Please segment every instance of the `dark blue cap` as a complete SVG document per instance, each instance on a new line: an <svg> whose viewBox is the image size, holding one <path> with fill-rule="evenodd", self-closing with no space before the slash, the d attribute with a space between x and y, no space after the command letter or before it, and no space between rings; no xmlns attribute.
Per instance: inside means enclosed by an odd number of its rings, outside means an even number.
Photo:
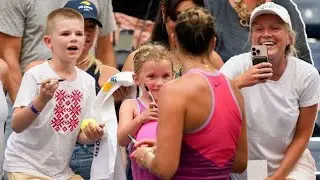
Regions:
<svg viewBox="0 0 320 180"><path fill-rule="evenodd" d="M94 20L99 27L102 27L102 25L100 21L98 19L97 15L97 11L96 6L92 2L85 0L69 0L64 7L73 9L79 12L84 18L85 19L90 19Z"/></svg>

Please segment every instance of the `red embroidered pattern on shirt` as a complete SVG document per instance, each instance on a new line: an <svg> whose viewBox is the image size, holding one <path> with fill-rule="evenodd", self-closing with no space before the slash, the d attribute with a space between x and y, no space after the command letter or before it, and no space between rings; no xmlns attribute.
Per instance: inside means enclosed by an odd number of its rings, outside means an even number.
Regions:
<svg viewBox="0 0 320 180"><path fill-rule="evenodd" d="M83 96L82 92L78 90L74 90L69 94L65 91L61 89L55 92L55 94L56 104L54 108L54 117L51 121L51 125L56 131L60 131L61 129L64 133L68 130L73 131L79 124L79 116L82 110L81 106L81 102L83 98Z"/></svg>

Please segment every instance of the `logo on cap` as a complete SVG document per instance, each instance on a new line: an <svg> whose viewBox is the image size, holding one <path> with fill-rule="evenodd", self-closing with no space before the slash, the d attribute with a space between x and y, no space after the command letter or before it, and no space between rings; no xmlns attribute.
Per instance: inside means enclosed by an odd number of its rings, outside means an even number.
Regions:
<svg viewBox="0 0 320 180"><path fill-rule="evenodd" d="M90 6L90 2L86 1L81 1L83 2L79 3L87 6Z"/></svg>
<svg viewBox="0 0 320 180"><path fill-rule="evenodd" d="M93 7L92 7L90 2L86 1L81 1L80 4L82 5L78 6L79 11L80 10L85 11L93 11Z"/></svg>
<svg viewBox="0 0 320 180"><path fill-rule="evenodd" d="M262 4L261 6L257 7L262 10L265 9L279 9L280 11L280 7L276 4L272 3L264 3L266 4Z"/></svg>

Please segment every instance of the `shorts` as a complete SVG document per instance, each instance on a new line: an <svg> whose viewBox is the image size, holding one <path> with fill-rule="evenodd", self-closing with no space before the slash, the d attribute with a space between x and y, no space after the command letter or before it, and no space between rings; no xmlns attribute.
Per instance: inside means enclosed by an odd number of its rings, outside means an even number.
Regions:
<svg viewBox="0 0 320 180"><path fill-rule="evenodd" d="M315 176L316 171L315 162L309 150L307 149L306 149L296 164L293 169L286 178L286 179L299 180L315 180L316 178L316 174Z"/></svg>
<svg viewBox="0 0 320 180"><path fill-rule="evenodd" d="M51 177L47 176L35 175L26 173L16 172L8 172L7 175L9 180L24 180L28 179L45 180L54 180ZM75 174L70 178L68 179L70 180L82 180L84 179L80 176Z"/></svg>

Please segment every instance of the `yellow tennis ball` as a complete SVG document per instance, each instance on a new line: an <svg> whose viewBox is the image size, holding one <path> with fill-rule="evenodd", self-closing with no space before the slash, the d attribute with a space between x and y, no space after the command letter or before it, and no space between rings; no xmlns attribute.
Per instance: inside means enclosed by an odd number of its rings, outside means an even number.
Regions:
<svg viewBox="0 0 320 180"><path fill-rule="evenodd" d="M87 118L88 119L84 119L81 124L81 128L80 126L81 130L83 130L87 127L85 126L88 126L90 122L93 126L98 126L98 124L96 120L95 119Z"/></svg>

